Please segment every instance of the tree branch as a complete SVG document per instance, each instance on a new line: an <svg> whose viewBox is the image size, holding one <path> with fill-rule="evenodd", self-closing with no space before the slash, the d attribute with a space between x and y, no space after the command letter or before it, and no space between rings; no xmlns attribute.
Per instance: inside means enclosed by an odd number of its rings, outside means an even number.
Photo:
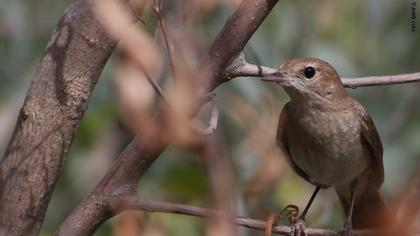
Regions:
<svg viewBox="0 0 420 236"><path fill-rule="evenodd" d="M126 196L115 199L108 199L112 211L116 214L126 210L137 210L149 212L179 214L207 218L213 216L218 216L230 221L236 225L258 230L264 231L266 226L266 221L243 217L237 216L227 216L222 212L188 205L171 203L165 202L140 200L137 196ZM306 232L308 236L325 236L340 235L340 232L335 230L314 228L306 228ZM353 230L351 235L358 235L362 236L373 235L389 235L390 231L380 230ZM287 235L291 235L291 227L284 225L277 225L272 228L272 232ZM415 233L420 232L420 230L416 228L412 228L411 231Z"/></svg>
<svg viewBox="0 0 420 236"><path fill-rule="evenodd" d="M342 79L344 86L352 88L361 87L371 86L384 85L388 85L399 84L416 82L420 82L420 72L415 73L403 74L395 75L373 76L366 77L348 78L342 78Z"/></svg>
<svg viewBox="0 0 420 236"><path fill-rule="evenodd" d="M342 78L342 81L345 87L353 88L370 86L387 85L399 84L416 82L420 82L420 72L413 73L394 75L374 76L351 78ZM227 78L232 79L236 77L260 77L269 75L276 72L277 69L268 67L251 64L247 62L242 54L236 58L227 69L226 76Z"/></svg>
<svg viewBox="0 0 420 236"><path fill-rule="evenodd" d="M208 55L203 62L200 67L203 72L208 74L206 90L211 91L218 86L230 79L226 69L236 57L238 57L251 37L278 1L279 0L254 0L256 1L245 0L242 3L234 14L230 17L212 45Z"/></svg>
<svg viewBox="0 0 420 236"><path fill-rule="evenodd" d="M226 76L228 79L232 79L238 77L261 77L270 75L278 71L277 70L276 68L267 67L253 64L247 62L246 60L243 52L241 52L232 62L228 67L226 70Z"/></svg>
<svg viewBox="0 0 420 236"><path fill-rule="evenodd" d="M34 74L24 102L19 114L14 132L6 151L0 163L0 235L38 235L51 196L57 180L63 159L67 154L92 93L99 76L104 66L116 45L116 40L109 36L92 12L90 0L75 0L69 5L50 39L39 64Z"/></svg>

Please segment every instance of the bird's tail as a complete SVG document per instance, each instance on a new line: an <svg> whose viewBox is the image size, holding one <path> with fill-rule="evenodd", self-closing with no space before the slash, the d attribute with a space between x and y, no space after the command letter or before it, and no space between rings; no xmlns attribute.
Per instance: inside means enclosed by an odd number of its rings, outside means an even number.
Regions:
<svg viewBox="0 0 420 236"><path fill-rule="evenodd" d="M379 190L371 186L367 186L363 192L357 198L354 205L352 219L352 225L354 229L384 229L392 227L394 222L395 222L394 217L391 213L387 208L381 196L380 195ZM346 216L350 207L350 199L345 198L341 192L337 191Z"/></svg>

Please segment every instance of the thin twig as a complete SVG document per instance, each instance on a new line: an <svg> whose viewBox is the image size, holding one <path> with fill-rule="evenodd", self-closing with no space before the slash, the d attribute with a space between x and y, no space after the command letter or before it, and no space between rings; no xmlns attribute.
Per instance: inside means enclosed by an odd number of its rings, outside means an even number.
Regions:
<svg viewBox="0 0 420 236"><path fill-rule="evenodd" d="M255 219L238 216L230 216L226 215L222 212L204 208L197 207L189 205L171 203L167 202L151 201L140 200L137 196L127 196L118 199L118 202L113 199L110 202L111 210L117 214L126 210L139 210L149 212L168 213L186 215L205 218L213 216L223 217L224 219L229 220L236 225L258 230L264 231L266 226L266 221ZM306 228L306 234L309 236L327 236L340 235L339 231L329 229L311 228ZM352 236L383 235L389 235L390 231L380 230L375 230L352 230ZM283 225L272 226L272 232L287 235L291 235L291 227ZM420 233L420 229L416 228L411 228L412 232L416 233Z"/></svg>
<svg viewBox="0 0 420 236"><path fill-rule="evenodd" d="M204 130L202 130L198 128L193 127L193 126L190 121L189 122L186 118L184 121L185 124L198 134L203 135L210 135L216 130L218 122L219 106L218 108L217 98L216 94L213 93L208 96L210 96L211 106L212 107L211 116L208 127ZM176 110L172 108L171 103L167 96L165 94L163 90L156 81L152 79L148 73L144 70L142 70L146 78L151 85L157 93L164 101L167 105L170 110L174 112Z"/></svg>
<svg viewBox="0 0 420 236"><path fill-rule="evenodd" d="M157 28L160 28L163 36L169 59L171 68L172 76L175 80L175 65L174 60L169 42L165 24L162 15L162 0L155 0L153 9L158 18L159 24ZM215 94L210 94L211 98L212 110L211 116L208 127L204 130L200 130L197 128L193 128L190 122L186 121L190 128L191 128L201 135L208 135L212 134L217 127L218 121L219 108L218 107L217 98ZM156 91L164 100L170 108L170 103L168 99L165 95L163 91L157 83L145 73L148 80Z"/></svg>
<svg viewBox="0 0 420 236"><path fill-rule="evenodd" d="M185 124L187 124L189 128L190 128L198 134L203 135L210 135L216 130L218 122L219 107L218 106L216 94L211 94L211 104L212 108L211 117L209 122L209 126L204 130L202 130L198 128L193 127L193 126L190 121L186 120L188 119L183 120ZM163 90L157 82L153 79L150 76L144 69L143 72L146 78L153 88L157 93L164 101L172 112L175 112L175 109L172 108L171 103L167 96L165 94Z"/></svg>
<svg viewBox="0 0 420 236"><path fill-rule="evenodd" d="M370 86L385 85L389 85L407 83L416 82L420 82L420 72L416 72L418 73L412 73L395 75L373 76L366 77L348 78L342 78L343 84L347 87L363 87Z"/></svg>
<svg viewBox="0 0 420 236"><path fill-rule="evenodd" d="M168 36L167 34L166 25L163 18L161 14L162 10L162 1L160 0L155 0L154 3L154 8L153 8L158 18L159 27L162 33L167 51L170 63L172 75L172 76L175 81L175 64L171 49L169 42Z"/></svg>
<svg viewBox="0 0 420 236"><path fill-rule="evenodd" d="M203 135L208 135L214 132L214 131L217 127L218 121L218 114L219 114L217 101L216 94L213 93L209 95L211 100L212 108L211 119L210 119L208 128L204 130L201 130L192 126L191 122L186 119L184 121L188 126L198 134ZM175 112L175 109L173 109L171 103L169 99L166 95L164 91L160 86L150 75L144 67L142 63L135 58L131 58L136 62L136 64L143 73L145 76L147 80L151 85L155 91L163 100L171 111ZM127 55L130 56L130 54Z"/></svg>
<svg viewBox="0 0 420 236"><path fill-rule="evenodd" d="M157 82L152 78L151 77L147 72L147 71L141 68L140 68L144 74L146 78L153 88L158 95L169 105L169 100L167 96L165 94L163 90ZM141 67L140 65L139 63L139 67Z"/></svg>

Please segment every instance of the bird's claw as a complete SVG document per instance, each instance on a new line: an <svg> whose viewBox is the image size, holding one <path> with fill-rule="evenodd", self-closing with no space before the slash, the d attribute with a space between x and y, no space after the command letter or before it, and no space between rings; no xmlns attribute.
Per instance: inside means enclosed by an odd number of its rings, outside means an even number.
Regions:
<svg viewBox="0 0 420 236"><path fill-rule="evenodd" d="M296 223L298 216L299 212L299 208L295 205L293 204L289 204L281 211L280 216L282 218L286 217L287 215L289 223L294 224Z"/></svg>
<svg viewBox="0 0 420 236"><path fill-rule="evenodd" d="M297 219L296 223L292 226L291 227L291 235L294 236L306 236L307 234L306 235L305 221L301 219Z"/></svg>

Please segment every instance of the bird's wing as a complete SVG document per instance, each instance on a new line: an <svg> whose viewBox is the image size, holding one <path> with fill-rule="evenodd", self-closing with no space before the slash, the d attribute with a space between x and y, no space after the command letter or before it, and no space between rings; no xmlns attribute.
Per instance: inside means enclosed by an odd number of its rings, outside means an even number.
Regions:
<svg viewBox="0 0 420 236"><path fill-rule="evenodd" d="M288 104L286 104L283 108L280 115L278 125L276 139L277 146L279 147L286 159L289 164L296 173L300 176L307 181L316 185L318 184L312 182L309 176L298 166L296 164L293 160L291 156L290 152L285 131L285 128L287 124L288 114Z"/></svg>
<svg viewBox="0 0 420 236"><path fill-rule="evenodd" d="M360 114L362 122L362 128L361 130L362 134L362 138L366 146L370 149L371 153L371 164L370 168L371 174L369 177L369 182L378 188L380 187L384 180L383 152L383 147L379 136L376 128L371 118L361 104L357 103L357 110L358 114Z"/></svg>

